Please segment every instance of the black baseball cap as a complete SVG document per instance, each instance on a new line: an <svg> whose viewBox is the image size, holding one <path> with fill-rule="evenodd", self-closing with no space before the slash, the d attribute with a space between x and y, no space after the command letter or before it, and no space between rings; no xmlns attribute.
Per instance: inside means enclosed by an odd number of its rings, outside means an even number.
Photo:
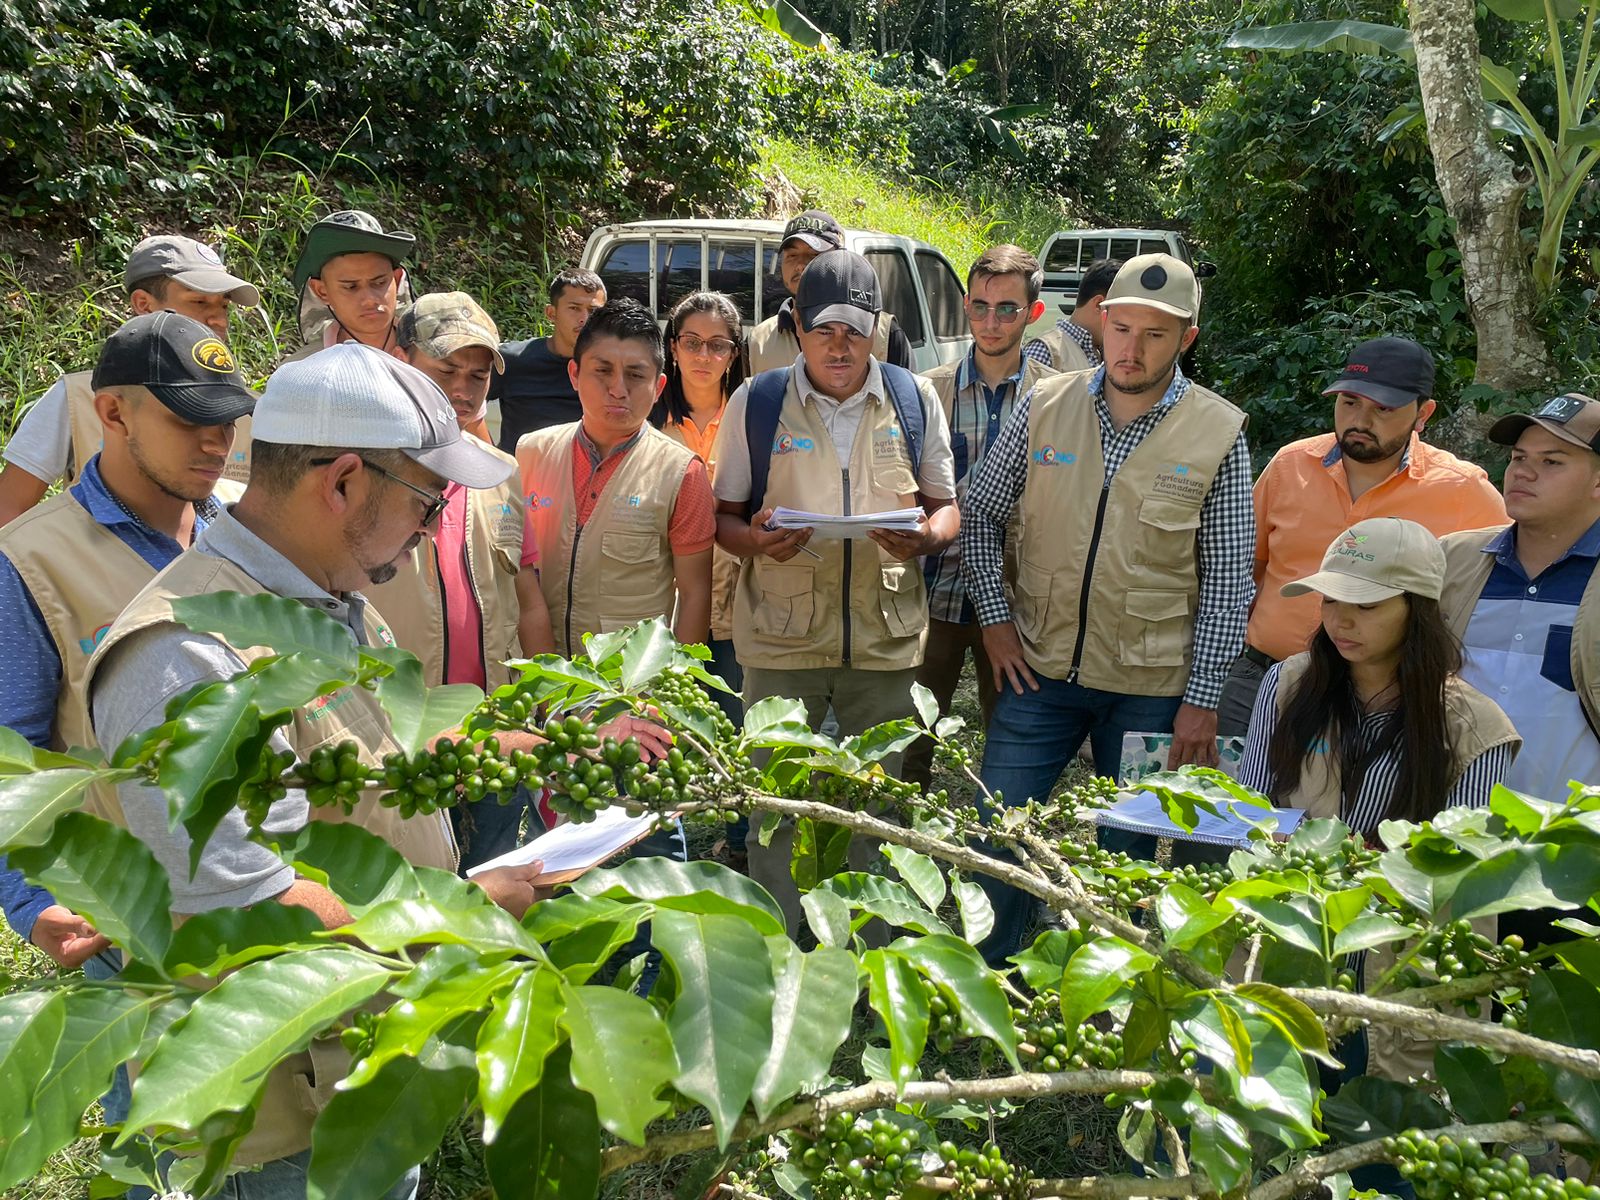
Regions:
<svg viewBox="0 0 1600 1200"><path fill-rule="evenodd" d="M1383 337L1363 342L1353 349L1341 374L1322 392L1323 396L1345 393L1362 396L1386 408L1394 409L1432 397L1436 371L1433 356L1418 343L1402 337Z"/></svg>
<svg viewBox="0 0 1600 1200"><path fill-rule="evenodd" d="M845 244L843 230L832 215L823 210L807 210L790 220L785 227L780 251L792 241L801 240L819 253L840 248Z"/></svg>
<svg viewBox="0 0 1600 1200"><path fill-rule="evenodd" d="M142 386L152 393L171 411L186 421L201 425L227 424L253 412L257 398L242 379L231 351L208 327L182 314L164 311L132 317L105 341L90 381L95 390L125 386Z"/></svg>
<svg viewBox="0 0 1600 1200"><path fill-rule="evenodd" d="M840 249L820 254L807 266L801 277L794 300L801 328L808 332L820 324L842 322L866 338L872 336L882 304L878 277L872 265L862 256L852 251Z"/></svg>

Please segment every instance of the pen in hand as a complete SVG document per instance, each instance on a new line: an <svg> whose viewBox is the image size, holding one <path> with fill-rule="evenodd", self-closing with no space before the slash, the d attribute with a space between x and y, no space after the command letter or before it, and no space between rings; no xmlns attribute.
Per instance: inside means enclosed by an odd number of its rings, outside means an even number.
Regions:
<svg viewBox="0 0 1600 1200"><path fill-rule="evenodd" d="M798 551L807 555L818 561L822 561L822 556L818 553L804 545L799 545L795 547ZM778 531L778 527L769 522L761 527L768 532Z"/></svg>

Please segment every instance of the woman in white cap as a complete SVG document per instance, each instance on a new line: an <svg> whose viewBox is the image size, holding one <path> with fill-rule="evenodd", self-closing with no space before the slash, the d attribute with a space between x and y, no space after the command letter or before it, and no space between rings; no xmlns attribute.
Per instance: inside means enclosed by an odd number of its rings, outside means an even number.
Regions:
<svg viewBox="0 0 1600 1200"><path fill-rule="evenodd" d="M1445 557L1437 539L1419 524L1387 516L1359 522L1333 540L1317 573L1282 586L1283 595L1322 594L1322 620L1307 649L1269 670L1254 709L1238 779L1284 807L1303 809L1312 817L1336 817L1369 840L1386 818L1422 822L1450 805L1484 806L1522 742L1499 706L1459 679L1462 649L1443 621L1438 603L1445 572Z"/></svg>

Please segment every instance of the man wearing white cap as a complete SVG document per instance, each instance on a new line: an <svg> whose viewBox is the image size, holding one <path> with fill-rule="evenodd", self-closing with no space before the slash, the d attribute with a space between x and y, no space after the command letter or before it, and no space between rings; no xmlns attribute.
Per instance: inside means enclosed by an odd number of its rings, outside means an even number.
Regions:
<svg viewBox="0 0 1600 1200"><path fill-rule="evenodd" d="M1240 648L1253 591L1254 521L1244 412L1184 376L1178 360L1196 338L1201 292L1191 268L1169 255L1143 255L1120 268L1104 300L1104 364L1097 370L1052 376L1020 400L980 466L962 505L960 550L965 579L1000 693L988 732L981 778L1010 805L1045 799L1087 733L1100 775L1115 776L1125 732L1173 732L1171 765L1216 763L1216 708L1223 683ZM996 890L997 930L984 949L991 962L1002 962L1019 944L1028 902L1020 892ZM1002 573L1010 526L1016 541L1014 608Z"/></svg>
<svg viewBox="0 0 1600 1200"><path fill-rule="evenodd" d="M173 603L181 597L227 591L290 597L337 620L356 644L393 643L393 637L357 589L392 578L399 562L429 532L446 503L445 487L490 488L510 477L512 464L462 434L444 394L417 370L365 345L342 344L275 372L256 410L257 455L244 498L230 507L140 593L114 622L90 664L87 684L97 740L109 747L160 722L169 701L199 684L232 678L265 652L192 631L174 620ZM191 874L187 834L169 829L167 798L156 788L127 783L118 791L127 825L169 870L175 914L272 901L308 908L330 929L348 922L349 915L332 891L296 875L278 856L250 839L242 812L230 812L209 840ZM307 1074L323 1093L307 1055L269 1075L256 1124L235 1155L236 1165L265 1164L261 1171L237 1176L238 1196L290 1196L302 1189L313 1115L302 1101ZM387 716L369 691L351 686L322 699L312 719L304 710L272 742L305 757L317 746L352 739L370 764L395 748ZM360 803L350 818L382 837L414 864L453 870L456 854L449 823L441 812L405 818L373 799ZM518 916L534 900L535 865L482 873L474 881ZM303 792L294 791L273 806L264 829L289 834L311 819L341 819L325 810L311 811ZM414 1172L387 1196L411 1196L417 1179Z"/></svg>
<svg viewBox="0 0 1600 1200"><path fill-rule="evenodd" d="M0 471L0 526L42 501L51 483L60 478L67 488L76 483L88 462L102 446L102 428L96 411L89 369L64 375L31 405L4 448L4 469ZM201 242L177 235L155 235L140 241L129 255L122 279L130 310L135 316L164 311L180 313L207 326L223 344L227 341L231 306L259 307L261 295L255 286L227 271L215 249ZM250 434L248 416L237 423L235 440L224 467L224 479L242 483L249 475Z"/></svg>

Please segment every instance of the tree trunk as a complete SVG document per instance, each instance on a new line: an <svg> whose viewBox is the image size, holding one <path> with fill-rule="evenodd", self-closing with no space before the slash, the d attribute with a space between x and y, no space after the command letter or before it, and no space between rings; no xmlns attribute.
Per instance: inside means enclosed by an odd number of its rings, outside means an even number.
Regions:
<svg viewBox="0 0 1600 1200"><path fill-rule="evenodd" d="M1474 0L1411 0L1409 7L1419 82L1436 174L1446 210L1455 222L1466 298L1478 339L1475 382L1506 390L1533 389L1548 382L1553 370L1549 352L1534 320L1535 303L1531 258L1520 237L1522 204L1532 176L1496 148L1485 122Z"/></svg>

